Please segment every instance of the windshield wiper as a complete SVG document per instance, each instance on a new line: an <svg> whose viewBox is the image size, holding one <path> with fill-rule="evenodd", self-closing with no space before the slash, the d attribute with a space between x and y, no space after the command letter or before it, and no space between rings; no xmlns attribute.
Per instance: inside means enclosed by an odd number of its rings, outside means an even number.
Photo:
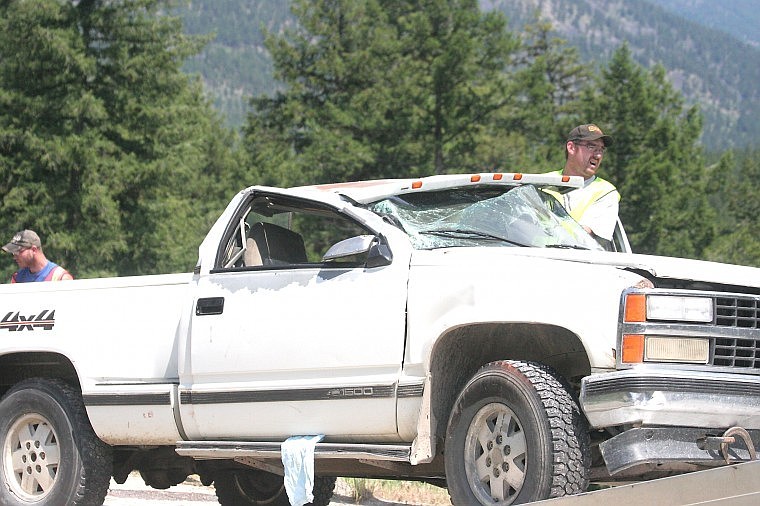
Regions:
<svg viewBox="0 0 760 506"><path fill-rule="evenodd" d="M583 246L571 244L550 244L545 246L547 248L569 249L586 250L590 250L590 248Z"/></svg>
<svg viewBox="0 0 760 506"><path fill-rule="evenodd" d="M494 241L505 242L516 246L529 247L528 245L518 242L496 235L485 232L475 230L455 229L437 229L433 230L427 230L419 231L419 233L451 238L476 238Z"/></svg>

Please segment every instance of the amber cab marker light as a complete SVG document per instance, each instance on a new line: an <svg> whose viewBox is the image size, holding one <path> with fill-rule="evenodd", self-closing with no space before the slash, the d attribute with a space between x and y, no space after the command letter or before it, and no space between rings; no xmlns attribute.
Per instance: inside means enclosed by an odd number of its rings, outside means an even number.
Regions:
<svg viewBox="0 0 760 506"><path fill-rule="evenodd" d="M570 177L568 176L562 176L562 182L566 182L565 183L570 181Z"/></svg>
<svg viewBox="0 0 760 506"><path fill-rule="evenodd" d="M521 173L517 173L513 175L513 180L521 180L523 176Z"/></svg>
<svg viewBox="0 0 760 506"><path fill-rule="evenodd" d="M622 339L622 344L621 363L642 363L644 355L644 336L636 334L625 334Z"/></svg>
<svg viewBox="0 0 760 506"><path fill-rule="evenodd" d="M497 181L502 179L503 175L501 173L497 173L493 175L493 180L495 180Z"/></svg>
<svg viewBox="0 0 760 506"><path fill-rule="evenodd" d="M472 175L471 178L471 182L476 183L474 182L478 182L481 180L481 176L479 175Z"/></svg>
<svg viewBox="0 0 760 506"><path fill-rule="evenodd" d="M418 189L422 187L422 182L420 181L416 181L412 183L412 189Z"/></svg>
<svg viewBox="0 0 760 506"><path fill-rule="evenodd" d="M646 294L630 294L626 296L625 313L625 317L624 315L625 322L646 322Z"/></svg>

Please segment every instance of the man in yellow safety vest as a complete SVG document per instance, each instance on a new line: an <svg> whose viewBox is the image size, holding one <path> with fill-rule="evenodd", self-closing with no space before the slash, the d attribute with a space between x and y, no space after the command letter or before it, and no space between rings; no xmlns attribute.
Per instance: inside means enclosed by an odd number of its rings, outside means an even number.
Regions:
<svg viewBox="0 0 760 506"><path fill-rule="evenodd" d="M606 148L614 143L612 137L605 135L599 127L593 124L584 124L574 128L569 132L565 145L566 163L564 169L555 173L571 176L580 176L584 178L584 186L565 193L549 192L559 200L570 215L583 226L585 230L597 239L612 240L618 217L620 194L611 183L597 176Z"/></svg>

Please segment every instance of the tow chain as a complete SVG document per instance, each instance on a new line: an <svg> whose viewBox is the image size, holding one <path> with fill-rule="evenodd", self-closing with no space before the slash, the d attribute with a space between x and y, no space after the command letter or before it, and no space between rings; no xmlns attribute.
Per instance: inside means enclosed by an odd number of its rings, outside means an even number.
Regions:
<svg viewBox="0 0 760 506"><path fill-rule="evenodd" d="M727 464L731 464L731 459L728 453L729 445L736 442L736 436L740 437L746 445L749 452L750 460L757 460L757 456L755 447L750 435L744 428L736 426L728 429L720 439L720 444L721 452Z"/></svg>

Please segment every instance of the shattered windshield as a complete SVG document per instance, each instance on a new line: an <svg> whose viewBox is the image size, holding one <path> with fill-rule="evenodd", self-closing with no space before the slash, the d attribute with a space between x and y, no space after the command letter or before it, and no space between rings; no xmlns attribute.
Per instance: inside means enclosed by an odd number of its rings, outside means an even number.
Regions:
<svg viewBox="0 0 760 506"><path fill-rule="evenodd" d="M429 249L464 246L499 246L548 247L600 250L601 246L574 221L554 198L532 185L514 186L454 188L439 191L414 193L393 196L368 205L368 209L404 230L409 236L414 249Z"/></svg>

